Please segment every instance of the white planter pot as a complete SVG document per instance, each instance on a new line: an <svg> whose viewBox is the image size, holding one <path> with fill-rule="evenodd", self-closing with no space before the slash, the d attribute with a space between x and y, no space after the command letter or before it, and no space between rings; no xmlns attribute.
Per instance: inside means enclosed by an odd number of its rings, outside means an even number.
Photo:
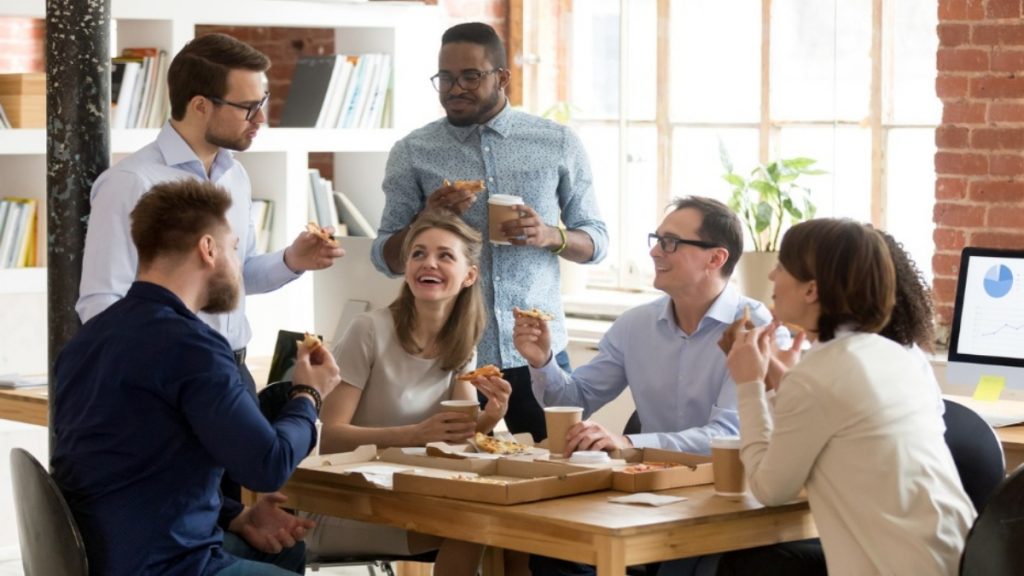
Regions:
<svg viewBox="0 0 1024 576"><path fill-rule="evenodd" d="M737 278L737 283L742 293L751 298L758 300L771 307L773 303L772 299L773 285L768 276L778 261L778 252L744 252L737 264L734 274Z"/></svg>

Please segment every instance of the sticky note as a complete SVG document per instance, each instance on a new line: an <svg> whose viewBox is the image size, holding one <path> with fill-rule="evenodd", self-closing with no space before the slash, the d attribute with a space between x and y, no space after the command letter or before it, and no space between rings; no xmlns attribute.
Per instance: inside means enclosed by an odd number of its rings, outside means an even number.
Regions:
<svg viewBox="0 0 1024 576"><path fill-rule="evenodd" d="M982 375L980 379L973 395L973 400L984 401L994 401L998 400L1001 393L1005 386L1005 376Z"/></svg>

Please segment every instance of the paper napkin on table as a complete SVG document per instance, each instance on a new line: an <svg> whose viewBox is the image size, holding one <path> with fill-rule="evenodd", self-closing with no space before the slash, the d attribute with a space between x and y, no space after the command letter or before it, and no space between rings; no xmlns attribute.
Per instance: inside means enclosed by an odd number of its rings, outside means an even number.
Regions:
<svg viewBox="0 0 1024 576"><path fill-rule="evenodd" d="M609 502L629 504L634 504L654 506L661 506L687 500L687 498L683 497L654 494L647 492L639 492L624 496L609 498Z"/></svg>

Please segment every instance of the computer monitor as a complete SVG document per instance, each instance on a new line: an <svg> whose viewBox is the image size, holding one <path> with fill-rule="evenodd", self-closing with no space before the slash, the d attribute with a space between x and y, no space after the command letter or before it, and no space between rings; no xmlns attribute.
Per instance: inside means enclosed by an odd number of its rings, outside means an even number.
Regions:
<svg viewBox="0 0 1024 576"><path fill-rule="evenodd" d="M950 384L975 386L985 377L1004 378L1006 387L1024 391L1024 250L1005 250L969 247L962 250L954 313L951 331L946 379Z"/></svg>

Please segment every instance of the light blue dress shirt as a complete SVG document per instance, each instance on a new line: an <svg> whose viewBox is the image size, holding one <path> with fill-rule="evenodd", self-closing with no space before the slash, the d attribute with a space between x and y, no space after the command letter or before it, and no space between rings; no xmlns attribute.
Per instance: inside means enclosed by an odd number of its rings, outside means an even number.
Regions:
<svg viewBox="0 0 1024 576"><path fill-rule="evenodd" d="M726 366L726 357L717 344L725 329L734 321L742 317L744 308L749 306L753 323L762 326L771 320L770 311L761 303L741 295L730 283L702 318L695 333L687 334L676 324L671 297L666 296L629 310L616 320L602 339L595 359L568 375L552 361L540 369L530 368L534 395L542 406L583 406L585 419L629 387L642 425L642 433L628 436L634 445L705 454L710 454L710 438L718 436L738 435L736 388Z"/></svg>
<svg viewBox="0 0 1024 576"><path fill-rule="evenodd" d="M462 216L465 222L483 233L485 240L481 258L481 288L489 315L485 332L478 346L479 364L496 364L503 368L523 366L528 363L516 352L512 340L514 305L524 309L539 308L552 314L552 346L559 351L566 347L567 337L559 290L559 257L544 248L490 244L487 240L487 199L492 193L521 196L525 204L533 208L548 225L557 226L560 218L567 229L584 231L592 238L595 249L591 262L600 262L607 252L608 238L605 225L600 217L589 164L582 143L568 127L512 109L507 103L501 112L485 124L457 127L442 118L410 133L396 144L389 155L383 187L387 199L379 232L372 249L372 261L379 271L392 275L382 255L385 242L404 228L426 207L426 199L447 180L485 180L486 189Z"/></svg>
<svg viewBox="0 0 1024 576"><path fill-rule="evenodd" d="M210 181L230 192L232 204L227 213L228 221L239 238L239 260L243 265L243 294L257 294L271 291L298 277L284 263L283 250L269 254L258 254L255 227L251 214L251 184L247 173L228 150L220 149L207 176L203 164L168 121L159 133L156 140L102 173L93 185L91 193L91 214L88 225L83 260L83 270L76 310L85 323L125 295L135 278L138 265L137 252L130 234L130 213L140 198L158 183L190 178ZM244 297L235 311L222 314L197 314L200 318L226 338L233 350L243 349L251 338L251 330L245 316Z"/></svg>

